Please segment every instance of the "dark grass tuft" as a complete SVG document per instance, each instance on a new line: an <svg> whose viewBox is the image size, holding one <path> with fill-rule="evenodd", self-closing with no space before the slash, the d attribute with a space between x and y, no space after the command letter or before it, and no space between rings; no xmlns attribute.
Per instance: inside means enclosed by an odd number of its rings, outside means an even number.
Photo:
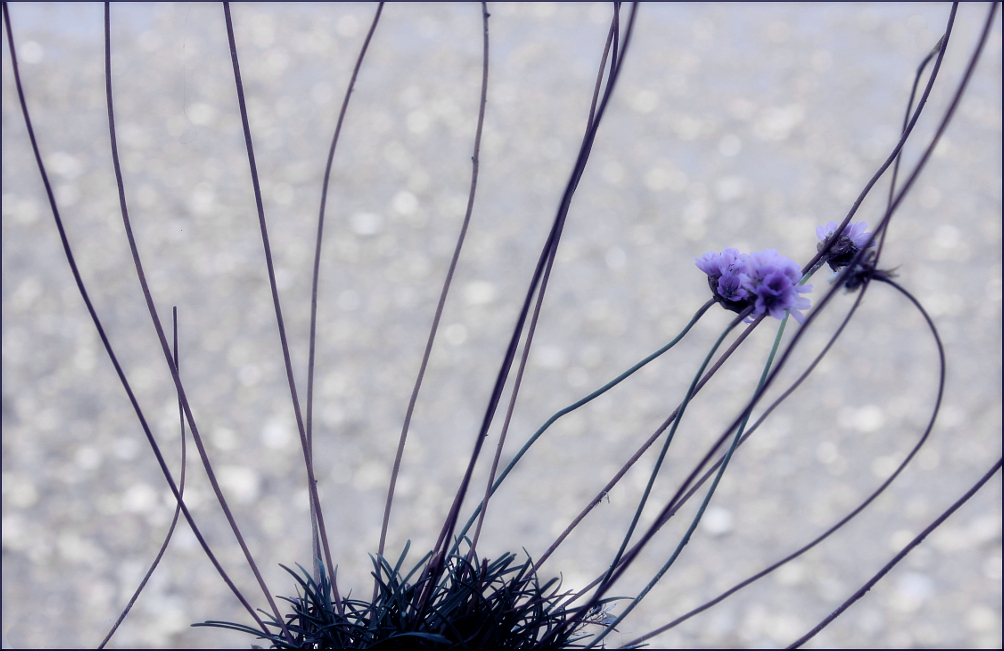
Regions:
<svg viewBox="0 0 1004 651"><path fill-rule="evenodd" d="M282 597L293 609L285 618L285 626L294 639L284 637L280 623L270 616L266 626L276 632L264 636L261 629L235 623L211 621L196 625L238 630L269 641L272 648L484 649L580 648L591 635L586 629L605 625L602 607L571 625L567 625L579 609L568 607L568 593L561 592L558 577L542 583L529 556L519 565L516 554L506 553L496 560L478 559L475 553L449 555L444 576L424 606L421 602L429 575L426 569L433 554L427 553L406 575L401 572L408 550L407 546L395 566L381 555L372 556L377 592L371 602L343 597L339 604L333 599L332 584L322 564L318 582L299 564L299 573L282 565L298 583L296 598Z"/></svg>

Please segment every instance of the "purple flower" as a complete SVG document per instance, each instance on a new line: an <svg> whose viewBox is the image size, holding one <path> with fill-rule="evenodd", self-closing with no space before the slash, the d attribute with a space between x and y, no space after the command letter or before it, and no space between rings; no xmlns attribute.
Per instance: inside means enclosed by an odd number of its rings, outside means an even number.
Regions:
<svg viewBox="0 0 1004 651"><path fill-rule="evenodd" d="M708 275L708 282L713 294L726 308L740 313L747 305L747 291L745 287L748 274L748 255L740 253L736 248L727 248L721 253L708 252L701 258L696 259L696 265Z"/></svg>
<svg viewBox="0 0 1004 651"><path fill-rule="evenodd" d="M805 318L801 311L809 308L812 304L808 298L799 294L812 291L812 285L802 286L792 282L789 276L781 272L776 271L765 274L763 282L755 289L756 298L755 307L756 313L768 313L775 318L784 319L786 310L798 323L805 323Z"/></svg>
<svg viewBox="0 0 1004 651"><path fill-rule="evenodd" d="M791 260L781 255L774 248L762 251L753 253L748 256L750 264L750 276L756 285L762 283L767 275L773 273L781 273L790 279L793 283L797 283L801 278L801 268Z"/></svg>
<svg viewBox="0 0 1004 651"><path fill-rule="evenodd" d="M696 260L696 265L708 275L709 285L716 300L725 308L738 313L750 306L754 307L754 314L768 314L782 320L788 311L800 323L805 322L800 310L810 307L809 299L799 294L811 291L811 286L800 286L801 271L797 264L772 249L745 255L732 247L719 254L711 252Z"/></svg>
<svg viewBox="0 0 1004 651"><path fill-rule="evenodd" d="M834 271L838 270L848 265L858 251L875 245L872 233L866 232L867 225L864 221L850 224L844 228L839 237L830 247L825 260ZM824 226L817 227L816 232L820 242L817 246L817 250L822 251L833 238L839 225L837 222L831 221Z"/></svg>
<svg viewBox="0 0 1004 651"><path fill-rule="evenodd" d="M749 256L751 271L749 278L749 290L755 298L754 307L757 314L768 313L775 318L783 319L787 310L800 323L804 323L804 317L799 310L809 309L811 303L808 298L798 295L812 291L811 285L802 286L798 284L802 275L800 267L791 260L778 254L776 250L770 249L754 253Z"/></svg>
<svg viewBox="0 0 1004 651"><path fill-rule="evenodd" d="M719 254L712 252L705 253L703 257L696 259L696 263L699 268L710 276L719 277L724 275L735 276L745 273L748 255L740 253L736 248L727 248Z"/></svg>

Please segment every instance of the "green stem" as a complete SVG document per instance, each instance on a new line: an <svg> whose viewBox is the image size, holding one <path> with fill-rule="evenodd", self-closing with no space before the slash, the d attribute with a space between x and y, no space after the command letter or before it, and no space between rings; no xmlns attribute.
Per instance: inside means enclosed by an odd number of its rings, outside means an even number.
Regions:
<svg viewBox="0 0 1004 651"><path fill-rule="evenodd" d="M699 381L714 355L728 334L739 324L742 320L738 317L729 324L716 341L697 371L685 396L680 405L676 416L661 450L632 520L619 549L602 581L601 586L607 583L620 562L640 519L655 482L685 411L696 390Z"/></svg>
<svg viewBox="0 0 1004 651"><path fill-rule="evenodd" d="M608 383L574 403L552 415L529 439L522 447L501 473L492 486L491 495L495 493L509 474L530 448L552 424L562 417L602 395L645 366L665 353L677 344L683 338L714 303L713 299L701 307L690 321L674 339L627 370ZM484 502L482 501L477 507L464 527L456 537L458 542L463 539L481 512ZM454 553L458 544L454 543Z"/></svg>
<svg viewBox="0 0 1004 651"><path fill-rule="evenodd" d="M694 518L680 542L669 559L617 618L584 648L591 648L599 642L624 619L658 582L678 557L689 541L700 521L741 438L752 412L750 407L741 422L711 485ZM765 383L781 341L788 317L786 316L780 325L773 345L753 396L758 395ZM690 397L689 392L682 405L675 424L679 422L684 408ZM721 342L728 330L727 330L716 345ZM612 573L617 561L609 572ZM657 522L654 526L658 527L661 523ZM808 279L808 274L802 282Z"/></svg>

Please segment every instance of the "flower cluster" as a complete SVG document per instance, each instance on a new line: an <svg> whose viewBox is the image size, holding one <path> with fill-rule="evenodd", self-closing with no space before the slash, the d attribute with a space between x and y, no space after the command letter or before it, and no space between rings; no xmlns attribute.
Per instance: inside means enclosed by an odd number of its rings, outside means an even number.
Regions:
<svg viewBox="0 0 1004 651"><path fill-rule="evenodd" d="M875 246L872 233L866 232L867 225L864 221L846 225L835 243L830 247L825 259L834 272L847 266L859 250ZM821 252L833 238L839 225L837 222L831 221L824 226L816 227L816 233L820 241L816 248Z"/></svg>
<svg viewBox="0 0 1004 651"><path fill-rule="evenodd" d="M716 300L725 308L738 313L750 306L754 308L754 314L768 314L782 320L788 311L799 323L804 323L804 315L799 311L810 308L810 299L799 295L811 291L811 285L799 286L802 274L799 266L773 249L748 254L740 253L737 249L728 248L720 253L708 252L703 257L696 260L696 265L708 275L709 285Z"/></svg>

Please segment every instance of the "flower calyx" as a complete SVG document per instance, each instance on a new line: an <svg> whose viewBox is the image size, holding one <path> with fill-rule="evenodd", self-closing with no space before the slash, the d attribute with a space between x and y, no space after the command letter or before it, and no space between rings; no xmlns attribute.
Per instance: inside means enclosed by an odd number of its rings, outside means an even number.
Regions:
<svg viewBox="0 0 1004 651"><path fill-rule="evenodd" d="M876 244L872 233L866 231L868 227L866 222L859 222L847 225L831 245L839 224L833 220L824 225L816 227L816 234L820 241L817 245L817 251L828 250L823 259L833 271L838 271L849 264L859 250L872 247Z"/></svg>
<svg viewBox="0 0 1004 651"><path fill-rule="evenodd" d="M849 266L862 249L867 249L876 245L873 234L867 231L867 224L863 222L852 223L844 228L835 242L831 245L839 224L832 221L825 225L817 227L816 232L820 241L817 245L817 251L827 251L818 264L826 262L835 273ZM844 286L848 292L852 292L873 279L889 279L895 275L892 270L877 270L877 252L869 251L862 255L853 268L845 275Z"/></svg>

